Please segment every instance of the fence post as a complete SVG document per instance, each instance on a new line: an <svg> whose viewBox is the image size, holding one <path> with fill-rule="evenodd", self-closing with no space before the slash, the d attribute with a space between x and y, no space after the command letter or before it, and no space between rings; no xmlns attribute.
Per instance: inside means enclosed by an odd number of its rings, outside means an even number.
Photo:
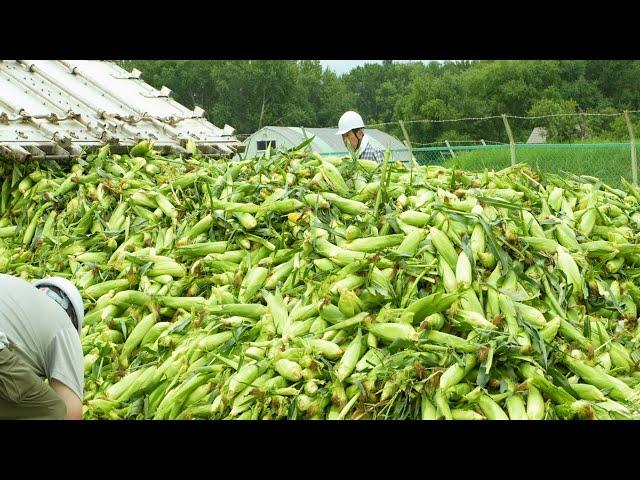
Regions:
<svg viewBox="0 0 640 480"><path fill-rule="evenodd" d="M413 173L414 163L414 159L413 157L411 143L409 137L402 120L400 120L399 123L405 138L405 143L408 149L409 155L409 159L411 167L410 168L410 186L412 186Z"/></svg>
<svg viewBox="0 0 640 480"><path fill-rule="evenodd" d="M628 110L624 110L624 114L628 129L630 138L631 152L632 177L633 181L633 186L636 187L638 186L637 179L637 160L635 139L632 122Z"/></svg>
<svg viewBox="0 0 640 480"><path fill-rule="evenodd" d="M516 163L516 157L515 144L513 136L506 114L502 114L502 118L506 129L510 144L510 150L511 164L513 167Z"/></svg>
<svg viewBox="0 0 640 480"><path fill-rule="evenodd" d="M456 156L449 143L446 139L445 142L445 143L448 148L450 153L453 158Z"/></svg>

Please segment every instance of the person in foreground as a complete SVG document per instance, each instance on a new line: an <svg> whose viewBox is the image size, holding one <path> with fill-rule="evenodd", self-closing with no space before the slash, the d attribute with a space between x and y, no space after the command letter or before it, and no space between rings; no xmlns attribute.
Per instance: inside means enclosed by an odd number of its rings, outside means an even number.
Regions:
<svg viewBox="0 0 640 480"><path fill-rule="evenodd" d="M18 277L0 274L0 419L82 419L82 402L84 386L83 355L80 338L84 312L82 298L77 288L69 281L60 277L51 277L30 283Z"/></svg>

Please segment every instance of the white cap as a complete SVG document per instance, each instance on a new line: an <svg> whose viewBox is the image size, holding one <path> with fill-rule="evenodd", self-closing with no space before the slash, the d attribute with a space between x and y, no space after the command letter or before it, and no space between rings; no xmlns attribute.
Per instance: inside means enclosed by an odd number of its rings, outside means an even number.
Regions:
<svg viewBox="0 0 640 480"><path fill-rule="evenodd" d="M350 131L354 129L360 128L364 128L364 123L362 118L357 112L351 111L346 111L341 117L338 124L338 130L337 135L343 135Z"/></svg>
<svg viewBox="0 0 640 480"><path fill-rule="evenodd" d="M52 277L44 279L38 280L32 284L35 287L53 286L58 288L67 296L73 307L76 315L78 333L81 334L82 324L84 317L84 309L82 297L77 288L67 279L60 277Z"/></svg>

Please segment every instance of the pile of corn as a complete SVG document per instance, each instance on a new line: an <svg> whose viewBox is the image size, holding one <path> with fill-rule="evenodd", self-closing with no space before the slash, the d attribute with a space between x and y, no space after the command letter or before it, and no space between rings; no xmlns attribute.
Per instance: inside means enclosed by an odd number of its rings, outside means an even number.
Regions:
<svg viewBox="0 0 640 480"><path fill-rule="evenodd" d="M63 168L52 162L21 164L0 161L0 271L31 279L53 274L68 277L82 290L86 311L82 340L85 357L85 418L130 419L637 419L640 391L637 313L640 291L635 282L640 274L640 192L627 184L622 192L591 178L540 177L522 165L480 175L432 166L406 166L385 160L382 165L349 158L322 158L305 147L238 162L204 159L196 153L188 159L162 157L143 141L127 155L110 154L108 146Z"/></svg>

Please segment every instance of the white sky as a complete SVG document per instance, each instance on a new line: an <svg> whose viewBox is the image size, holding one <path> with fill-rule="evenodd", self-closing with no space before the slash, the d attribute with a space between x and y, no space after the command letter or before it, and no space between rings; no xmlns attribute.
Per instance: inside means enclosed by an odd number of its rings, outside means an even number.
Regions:
<svg viewBox="0 0 640 480"><path fill-rule="evenodd" d="M331 69L336 72L336 74L340 75L348 72L352 69L358 66L361 66L367 63L382 63L382 60L320 60L323 67L327 67ZM399 62L405 62L416 61L429 62L432 60L393 60Z"/></svg>

